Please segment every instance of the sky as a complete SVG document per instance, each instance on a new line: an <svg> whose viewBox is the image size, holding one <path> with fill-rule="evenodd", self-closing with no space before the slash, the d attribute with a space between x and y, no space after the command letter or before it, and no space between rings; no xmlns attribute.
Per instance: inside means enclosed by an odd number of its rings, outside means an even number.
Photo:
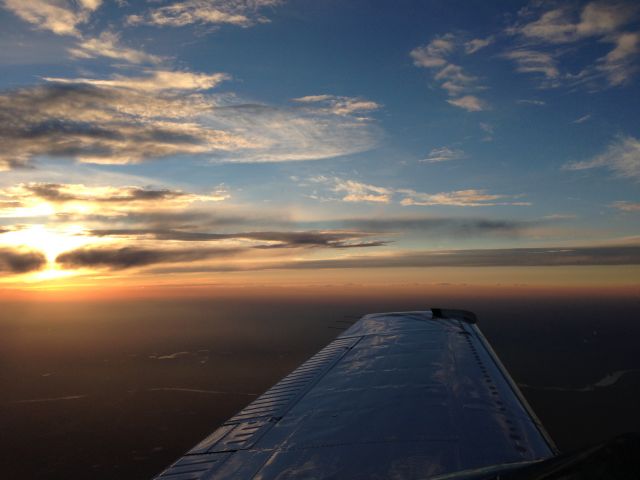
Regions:
<svg viewBox="0 0 640 480"><path fill-rule="evenodd" d="M149 0L0 0L0 296L7 298L20 291L66 291L217 287L353 285L505 285L637 287L640 281L640 5L632 1L579 1Z"/></svg>

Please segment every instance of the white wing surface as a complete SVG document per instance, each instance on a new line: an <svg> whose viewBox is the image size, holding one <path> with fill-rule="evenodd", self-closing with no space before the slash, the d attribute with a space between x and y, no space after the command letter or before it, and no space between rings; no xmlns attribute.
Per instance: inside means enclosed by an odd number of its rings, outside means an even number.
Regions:
<svg viewBox="0 0 640 480"><path fill-rule="evenodd" d="M156 478L160 480L266 479L417 479L440 478L456 472L485 471L497 465L516 465L549 457L555 453L554 446L508 374L475 324L475 315L463 311L432 309L426 311L374 314L365 316L307 361L222 425ZM464 474L454 478L472 478Z"/></svg>

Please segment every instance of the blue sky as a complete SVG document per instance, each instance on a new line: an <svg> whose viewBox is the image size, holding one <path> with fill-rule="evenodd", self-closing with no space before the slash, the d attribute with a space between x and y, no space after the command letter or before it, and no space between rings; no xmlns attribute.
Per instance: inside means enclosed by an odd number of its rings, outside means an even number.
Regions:
<svg viewBox="0 0 640 480"><path fill-rule="evenodd" d="M225 0L110 1L92 0L4 0L0 12L0 106L0 271L5 282L44 281L70 276L107 277L123 270L149 279L160 263L163 275L179 275L185 270L201 272L296 268L319 261L335 262L408 255L490 249L496 257L486 265L521 265L512 255L514 248L540 248L541 265L616 265L637 262L640 166L639 90L640 8L633 2L552 2ZM558 257L558 246L583 259Z"/></svg>

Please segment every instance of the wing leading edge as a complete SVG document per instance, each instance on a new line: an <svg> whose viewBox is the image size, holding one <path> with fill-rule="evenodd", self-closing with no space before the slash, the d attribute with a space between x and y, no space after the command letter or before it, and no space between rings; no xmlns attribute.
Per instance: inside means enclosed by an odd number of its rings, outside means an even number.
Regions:
<svg viewBox="0 0 640 480"><path fill-rule="evenodd" d="M555 447L475 323L473 313L451 310L432 309L426 311L374 314L365 316L316 354L221 426L158 476L157 480L336 478L362 479L379 478L424 479L499 465L526 463L550 457L555 453Z"/></svg>

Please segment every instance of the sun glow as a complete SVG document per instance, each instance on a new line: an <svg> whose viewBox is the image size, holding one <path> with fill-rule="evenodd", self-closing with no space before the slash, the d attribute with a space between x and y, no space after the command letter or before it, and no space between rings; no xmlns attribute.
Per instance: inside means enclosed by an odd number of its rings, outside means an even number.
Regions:
<svg viewBox="0 0 640 480"><path fill-rule="evenodd" d="M59 228L42 225L31 225L24 228L4 233L0 238L1 245L32 249L43 253L47 261L44 269L27 274L27 280L34 281L50 280L74 275L75 272L62 269L55 262L57 256L66 251L78 248L91 242L95 242L95 238L82 234L85 230L82 226L72 225Z"/></svg>

